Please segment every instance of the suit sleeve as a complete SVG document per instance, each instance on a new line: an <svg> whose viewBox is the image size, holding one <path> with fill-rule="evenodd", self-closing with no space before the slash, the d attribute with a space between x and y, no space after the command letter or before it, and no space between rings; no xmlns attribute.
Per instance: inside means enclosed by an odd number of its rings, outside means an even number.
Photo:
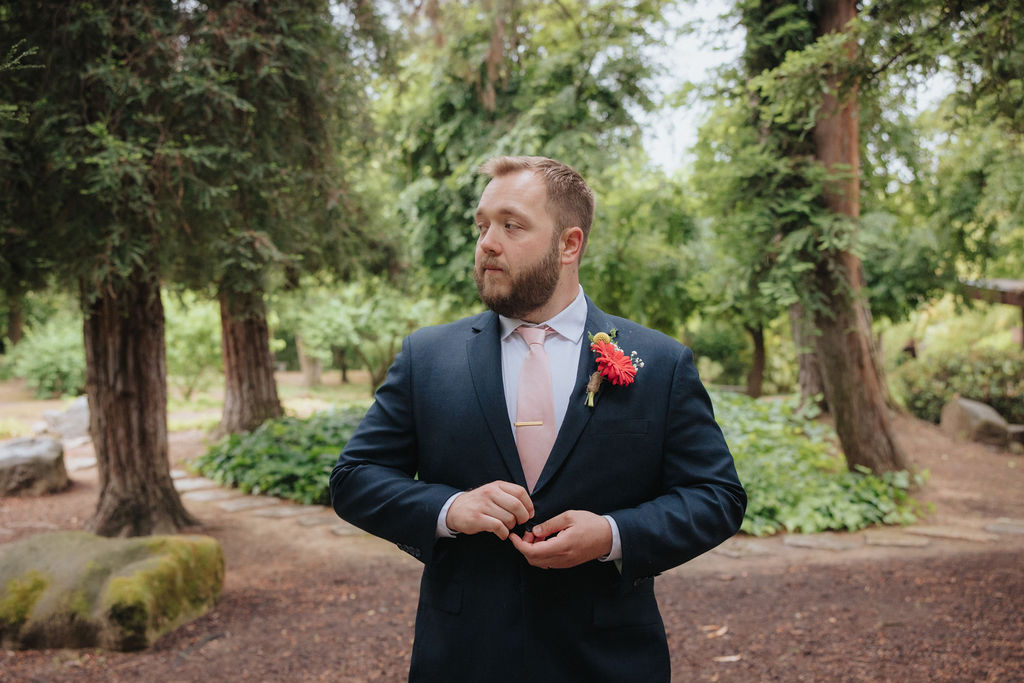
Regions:
<svg viewBox="0 0 1024 683"><path fill-rule="evenodd" d="M406 337L400 352L375 397L375 401L344 448L330 478L331 503L339 517L372 534L394 542L403 550L424 562L430 559L435 544L438 514L445 503L458 489L440 484L428 484L417 479L418 455L413 396L412 341Z"/></svg>
<svg viewBox="0 0 1024 683"><path fill-rule="evenodd" d="M651 576L681 564L711 549L736 533L742 521L746 506L746 494L738 479L731 454L714 417L710 399L699 378L690 349L684 347L677 360L668 400L662 470L663 487L660 495L635 507L611 512L620 530L622 550L622 574L624 579L633 580Z"/></svg>

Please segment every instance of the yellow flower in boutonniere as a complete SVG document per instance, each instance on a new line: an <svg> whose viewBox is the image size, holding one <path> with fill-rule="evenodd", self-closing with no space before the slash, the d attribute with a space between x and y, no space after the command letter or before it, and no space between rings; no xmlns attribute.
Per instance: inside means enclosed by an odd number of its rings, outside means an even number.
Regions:
<svg viewBox="0 0 1024 683"><path fill-rule="evenodd" d="M638 370L644 366L643 360L639 358L634 350L628 357L613 340L617 335L617 330L613 329L609 333L601 332L594 334L588 334L591 350L595 352L598 370L593 373L587 385L586 406L594 408L594 401L603 380L607 379L615 386L627 386L633 383Z"/></svg>

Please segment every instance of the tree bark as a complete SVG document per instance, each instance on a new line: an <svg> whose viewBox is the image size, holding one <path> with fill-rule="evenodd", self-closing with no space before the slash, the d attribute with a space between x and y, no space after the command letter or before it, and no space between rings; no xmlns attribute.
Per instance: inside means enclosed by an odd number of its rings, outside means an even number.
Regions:
<svg viewBox="0 0 1024 683"><path fill-rule="evenodd" d="M221 423L218 429L219 435L252 430L268 419L279 417L283 414L277 391L273 359L269 346L269 331L266 319L266 309L261 292L242 294L222 291L219 296L222 328L222 351L225 373L225 395Z"/></svg>
<svg viewBox="0 0 1024 683"><path fill-rule="evenodd" d="M872 351L871 331L865 327L870 315L858 307L867 306L861 295L861 265L856 256L848 251L823 252L815 272L817 289L830 305L814 312L814 322L820 333L814 338L826 395L849 469L864 466L875 472L908 469L907 461L893 434L879 374ZM856 220L859 216L859 133L856 86L841 99L835 95L840 79L834 78L832 93L826 94L813 134L817 157L836 177L826 188L825 201L831 212ZM845 30L846 24L857 15L855 0L829 0L820 4L819 30L821 34ZM852 39L849 44L851 55L857 48Z"/></svg>
<svg viewBox="0 0 1024 683"><path fill-rule="evenodd" d="M800 389L800 405L804 406L814 403L821 412L828 412L828 404L824 394L824 388L819 361L815 351L816 344L802 305L798 303L790 306L789 311L791 330L796 350L798 366L798 381Z"/></svg>
<svg viewBox="0 0 1024 683"><path fill-rule="evenodd" d="M745 327L750 335L754 346L752 366L747 376L746 394L752 398L758 398L762 395L764 375L766 363L766 356L764 338L764 328L762 324L751 327Z"/></svg>
<svg viewBox="0 0 1024 683"><path fill-rule="evenodd" d="M24 313L21 295L11 295L8 299L7 339L12 347L16 346L22 340L24 331Z"/></svg>
<svg viewBox="0 0 1024 683"><path fill-rule="evenodd" d="M308 356L305 351L300 335L296 335L295 338L297 354L301 372L303 376L305 386L310 387L316 387L322 385L322 376L323 364L319 359Z"/></svg>
<svg viewBox="0 0 1024 683"><path fill-rule="evenodd" d="M336 346L332 346L332 355L335 366L340 370L341 382L343 384L349 383L348 372L348 357L346 351L343 347Z"/></svg>
<svg viewBox="0 0 1024 683"><path fill-rule="evenodd" d="M86 385L91 435L98 465L100 494L95 514L85 525L86 529L102 536L133 536L172 532L199 523L185 509L173 485L169 469L166 411L167 388L164 337L164 316L158 282L139 271L128 285L118 292L107 286L91 304L83 297Z"/></svg>

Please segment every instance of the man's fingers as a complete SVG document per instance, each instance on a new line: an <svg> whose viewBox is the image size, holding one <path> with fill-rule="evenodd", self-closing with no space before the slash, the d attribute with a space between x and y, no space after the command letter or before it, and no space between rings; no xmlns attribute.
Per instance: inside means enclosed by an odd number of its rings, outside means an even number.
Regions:
<svg viewBox="0 0 1024 683"><path fill-rule="evenodd" d="M514 546L531 565L542 568L569 568L608 555L612 546L611 524L600 516L587 511L567 511L535 527L521 539L517 537L513 539ZM532 533L532 542L525 541Z"/></svg>
<svg viewBox="0 0 1024 683"><path fill-rule="evenodd" d="M523 487L510 482L498 481L496 486L506 493L515 497L522 504L527 516L521 523L533 517L535 510L531 499L527 490Z"/></svg>
<svg viewBox="0 0 1024 683"><path fill-rule="evenodd" d="M567 528L572 525L572 511L566 511L540 524L533 527L532 532L537 540L543 540L550 536L554 535Z"/></svg>
<svg viewBox="0 0 1024 683"><path fill-rule="evenodd" d="M508 482L496 481L466 492L458 496L449 507L446 523L449 529L456 532L470 534L485 532L493 533L503 540L507 539L509 530L529 520L533 513L533 505L526 491L520 486Z"/></svg>
<svg viewBox="0 0 1024 683"><path fill-rule="evenodd" d="M533 517L532 506L532 501L528 508L519 497L502 490L494 496L494 502L503 510L511 514L513 518L513 523L508 527L511 528L517 524L521 524L526 522Z"/></svg>

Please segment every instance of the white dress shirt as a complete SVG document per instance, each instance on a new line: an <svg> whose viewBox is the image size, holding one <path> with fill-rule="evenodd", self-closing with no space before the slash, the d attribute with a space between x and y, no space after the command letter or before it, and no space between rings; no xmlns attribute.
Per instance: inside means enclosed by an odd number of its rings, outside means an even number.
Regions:
<svg viewBox="0 0 1024 683"><path fill-rule="evenodd" d="M567 410L570 397L577 381L577 370L584 337L588 306L581 286L576 298L564 309L546 322L539 324L549 326L556 333L547 335L544 344L551 370L553 399L556 423L556 432L560 430ZM520 320L499 315L501 348L502 376L506 403L510 424L514 436L519 375L529 347L523 338L514 331L521 325L532 325ZM462 492L450 497L438 515L437 534L439 538L456 536L446 525L447 512L453 502ZM610 525L613 538L611 553L600 560L605 561L621 559L621 542L617 525L612 517L605 515Z"/></svg>

